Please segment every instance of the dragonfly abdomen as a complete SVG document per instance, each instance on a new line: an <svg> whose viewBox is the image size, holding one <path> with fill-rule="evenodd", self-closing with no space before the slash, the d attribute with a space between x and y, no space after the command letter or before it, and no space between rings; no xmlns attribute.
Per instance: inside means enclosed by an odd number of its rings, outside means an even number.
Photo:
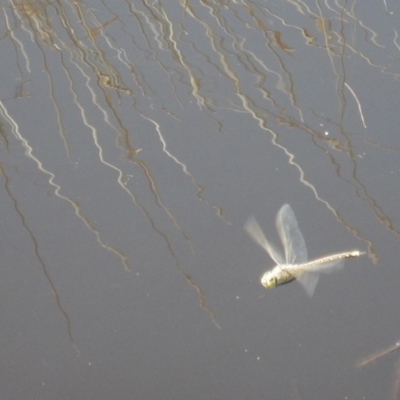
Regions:
<svg viewBox="0 0 400 400"><path fill-rule="evenodd" d="M347 258L353 258L358 257L366 253L358 250L353 251L340 253L327 256L305 263L301 264L301 267L306 268L306 267L310 267L315 265L319 265Z"/></svg>

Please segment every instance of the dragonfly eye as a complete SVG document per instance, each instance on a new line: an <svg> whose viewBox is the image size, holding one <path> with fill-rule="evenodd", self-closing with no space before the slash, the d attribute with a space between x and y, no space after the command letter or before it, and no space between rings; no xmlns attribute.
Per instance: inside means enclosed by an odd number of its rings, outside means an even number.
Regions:
<svg viewBox="0 0 400 400"><path fill-rule="evenodd" d="M267 286L268 288L272 288L277 286L277 278L275 277L271 277L267 282Z"/></svg>
<svg viewBox="0 0 400 400"><path fill-rule="evenodd" d="M261 281L262 285L267 288L272 288L277 286L277 278L274 276L273 276L268 272L262 276Z"/></svg>

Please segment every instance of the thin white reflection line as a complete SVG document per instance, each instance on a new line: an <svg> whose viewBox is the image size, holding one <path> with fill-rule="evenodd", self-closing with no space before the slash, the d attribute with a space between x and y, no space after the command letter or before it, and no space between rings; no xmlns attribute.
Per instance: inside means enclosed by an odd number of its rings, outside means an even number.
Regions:
<svg viewBox="0 0 400 400"><path fill-rule="evenodd" d="M344 84L352 94L355 99L355 100L357 104L360 115L361 120L365 129L367 128L365 122L362 110L361 105L355 93L349 85L345 82Z"/></svg>

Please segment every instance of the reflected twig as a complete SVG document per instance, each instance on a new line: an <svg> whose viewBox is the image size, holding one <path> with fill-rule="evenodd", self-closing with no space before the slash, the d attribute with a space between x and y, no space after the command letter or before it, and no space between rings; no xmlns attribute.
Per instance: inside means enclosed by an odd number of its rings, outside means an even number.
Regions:
<svg viewBox="0 0 400 400"><path fill-rule="evenodd" d="M365 366L393 352L400 349L400 341L393 345L382 350L377 351L364 358L360 360L356 363L356 368L360 368ZM392 400L400 400L400 356L395 364L395 369L394 380L392 384L391 393L389 399Z"/></svg>
<svg viewBox="0 0 400 400"><path fill-rule="evenodd" d="M389 354L392 352L400 349L400 342L396 342L395 344L389 347L382 350L377 351L364 358L360 360L356 363L356 368L360 368L365 366Z"/></svg>

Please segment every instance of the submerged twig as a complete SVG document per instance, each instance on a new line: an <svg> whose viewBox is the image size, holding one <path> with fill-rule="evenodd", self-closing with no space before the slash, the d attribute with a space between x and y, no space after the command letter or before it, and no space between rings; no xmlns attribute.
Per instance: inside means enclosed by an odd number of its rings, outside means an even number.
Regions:
<svg viewBox="0 0 400 400"><path fill-rule="evenodd" d="M356 368L360 368L365 366L388 354L392 352L400 349L400 342L396 342L395 344L389 347L379 351L373 353L357 362L356 364Z"/></svg>

